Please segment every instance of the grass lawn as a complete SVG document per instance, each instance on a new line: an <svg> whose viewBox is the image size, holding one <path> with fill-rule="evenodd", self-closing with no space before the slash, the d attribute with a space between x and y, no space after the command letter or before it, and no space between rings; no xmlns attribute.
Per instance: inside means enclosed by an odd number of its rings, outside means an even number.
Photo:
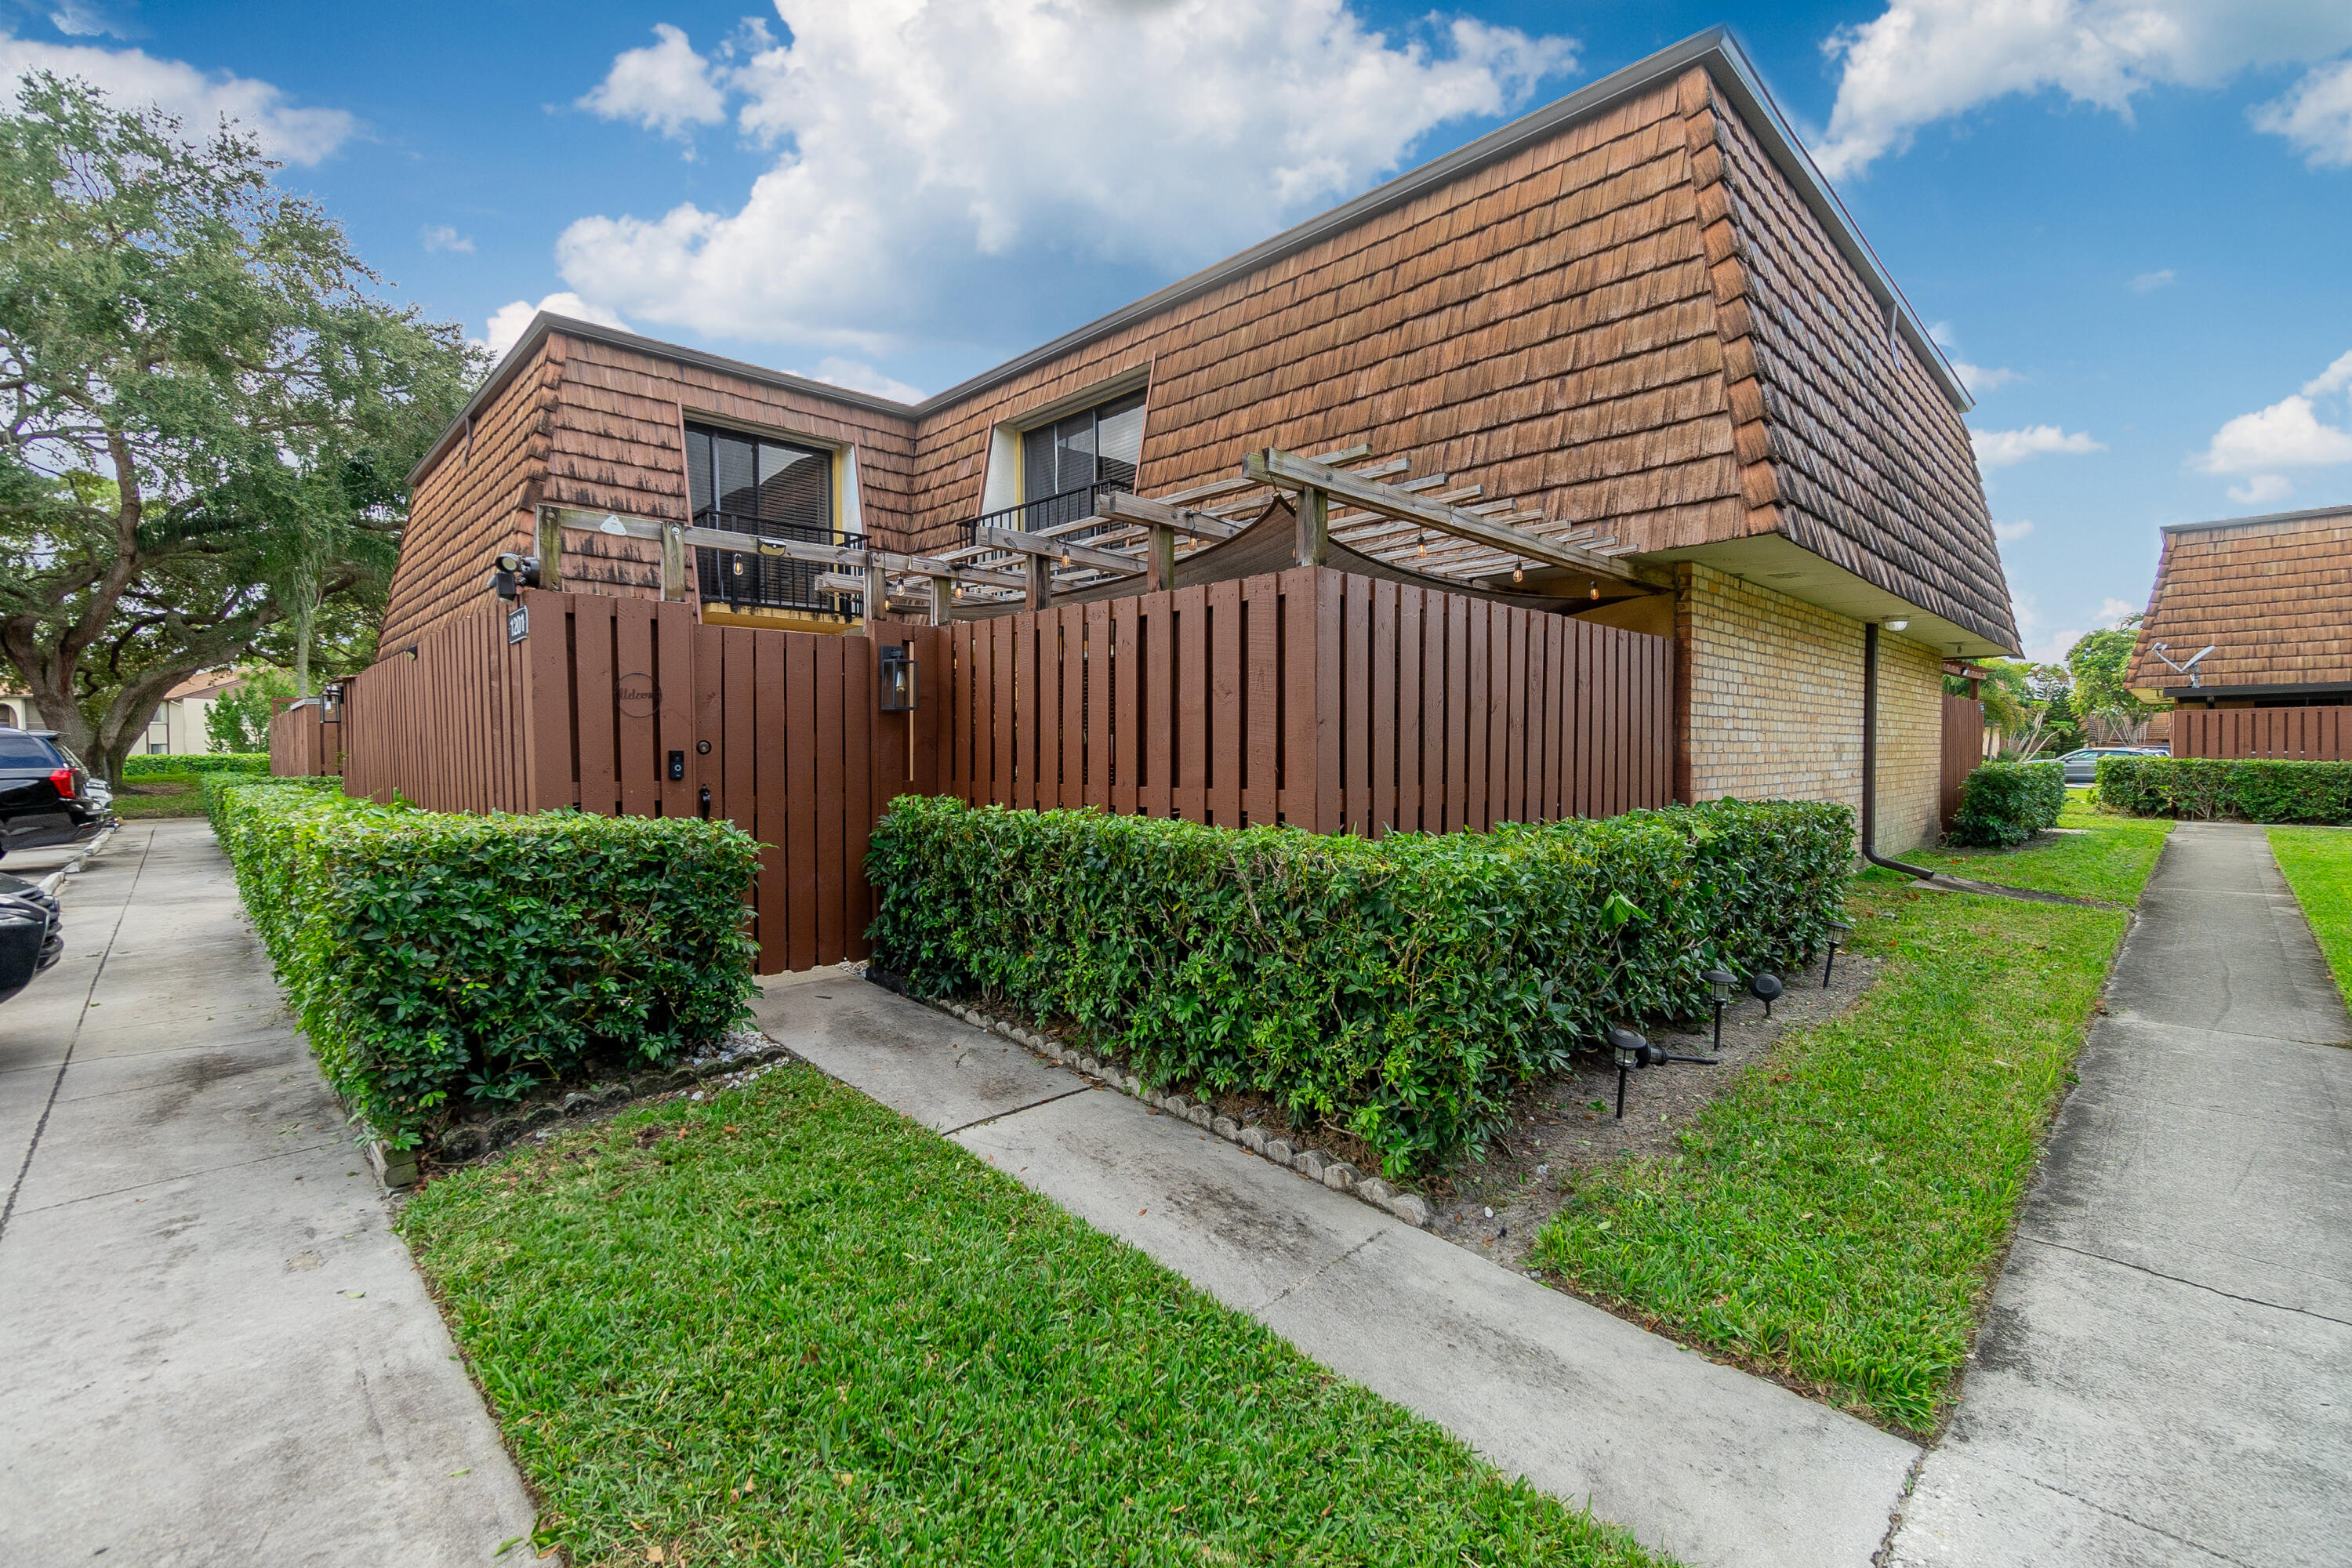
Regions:
<svg viewBox="0 0 2352 1568"><path fill-rule="evenodd" d="M205 813L196 774L150 774L127 782L115 789L112 809L119 817L128 820L166 817L202 817Z"/></svg>
<svg viewBox="0 0 2352 1568"><path fill-rule="evenodd" d="M1788 1380L1888 1427L1924 1436L1939 1423L2055 1105L2126 923L2123 912L1910 889L1899 877L1876 871L1856 882L1849 904L1854 946L1887 959L1878 982L1850 1015L1789 1038L1684 1133L1677 1152L1588 1173L1537 1243L1533 1258L1577 1290L1686 1342ZM2159 842L2137 821L2081 816L2091 837L1967 862L1977 879L2123 900L2136 895Z"/></svg>
<svg viewBox="0 0 2352 1568"><path fill-rule="evenodd" d="M1317 1367L1250 1319L1223 1308L1131 1247L1092 1230L954 1146L807 1068L791 1065L709 1102L647 1108L432 1184L409 1206L402 1225L543 1507L541 1536L580 1563L1161 1563L1654 1564L1619 1532L1487 1467L1444 1431Z"/></svg>
<svg viewBox="0 0 2352 1568"><path fill-rule="evenodd" d="M2086 791L2070 790L2058 826L2086 831L2053 836L2008 851L1920 849L1896 858L1953 875L2001 885L2101 900L2125 905L2134 904L2174 823L2168 819L2137 818L2100 813L2090 805Z"/></svg>
<svg viewBox="0 0 2352 1568"><path fill-rule="evenodd" d="M2352 1001L2352 831L2326 827L2271 826L2267 831L2273 852L2298 900L2341 990Z"/></svg>

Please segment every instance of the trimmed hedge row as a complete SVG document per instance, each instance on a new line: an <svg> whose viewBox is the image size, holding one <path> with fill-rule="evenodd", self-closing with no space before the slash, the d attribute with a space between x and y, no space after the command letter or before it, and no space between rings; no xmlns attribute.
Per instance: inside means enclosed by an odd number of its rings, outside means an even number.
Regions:
<svg viewBox="0 0 2352 1568"><path fill-rule="evenodd" d="M274 780L216 773L204 779L208 813L284 990L328 1076L351 1110L393 1148L415 1147L426 1128L461 1099L511 1100L540 1083L672 1061L690 1047L718 1039L747 1015L753 947L740 929L757 852L750 837L726 823L548 813L524 816L446 815L350 800L332 780Z"/></svg>
<svg viewBox="0 0 2352 1568"><path fill-rule="evenodd" d="M1475 834L1320 837L1281 826L1234 830L1089 811L1014 811L911 795L895 801L874 834L866 865L880 904L871 932L877 964L903 974L918 994L1006 996L1038 1017L1069 1018L1122 1054L1149 1082L1268 1093L1303 1122L1332 1119L1375 1148L1392 1176L1477 1146L1522 1082L1558 1069L1612 1022L1696 1016L1706 1008L1706 969L1791 968L1818 948L1839 909L1853 852L1852 812L1829 804L1732 802Z"/></svg>
<svg viewBox="0 0 2352 1568"><path fill-rule="evenodd" d="M232 752L191 754L136 754L124 759L121 776L126 779L168 774L198 774L224 773L268 774L270 758L267 752Z"/></svg>
<svg viewBox="0 0 2352 1568"><path fill-rule="evenodd" d="M2063 763L2054 760L2031 763L1988 761L1972 770L1964 780L1960 805L1948 836L1951 842L1964 846L2007 848L2056 825L2066 798Z"/></svg>
<svg viewBox="0 0 2352 1568"><path fill-rule="evenodd" d="M2105 808L2128 815L2205 819L2234 817L2260 824L2352 825L2352 763L2342 762L2118 756L2101 759L2095 777L2096 800Z"/></svg>

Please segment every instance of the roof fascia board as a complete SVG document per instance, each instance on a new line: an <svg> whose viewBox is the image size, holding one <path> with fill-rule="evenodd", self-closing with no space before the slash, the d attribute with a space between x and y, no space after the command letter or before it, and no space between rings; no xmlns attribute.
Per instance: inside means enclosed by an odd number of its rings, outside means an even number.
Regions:
<svg viewBox="0 0 2352 1568"><path fill-rule="evenodd" d="M818 381L646 337L597 323L542 311L536 315L521 338L499 361L448 427L407 476L412 488L444 454L464 428L552 333L600 343L672 363L711 370L761 384L911 422L916 411L909 405Z"/></svg>
<svg viewBox="0 0 2352 1568"><path fill-rule="evenodd" d="M2255 526L2275 525L2341 518L2352 522L2352 506L2338 505L2294 511L2162 525L2160 531L2167 534L2177 534Z"/></svg>
<svg viewBox="0 0 2352 1568"><path fill-rule="evenodd" d="M551 330L900 418L918 420L1322 240L1648 90L1696 65L1706 67L1794 188L1958 410L1973 408L1968 392L1795 134L1728 26L1717 26L1635 62L1322 214L914 405L906 405L571 318L541 313L410 476L412 485L439 458L456 435Z"/></svg>

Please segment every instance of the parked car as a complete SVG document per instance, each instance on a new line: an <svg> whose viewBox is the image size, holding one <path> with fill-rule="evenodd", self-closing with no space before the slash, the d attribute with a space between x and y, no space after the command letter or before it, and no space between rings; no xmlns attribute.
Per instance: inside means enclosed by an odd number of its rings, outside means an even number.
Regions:
<svg viewBox="0 0 2352 1568"><path fill-rule="evenodd" d="M15 850L80 843L95 837L114 820L110 810L91 794L89 770L49 731L0 730L0 856Z"/></svg>
<svg viewBox="0 0 2352 1568"><path fill-rule="evenodd" d="M2097 765L2101 759L2109 756L2168 755L2168 746L2127 745L2082 748L2063 754L2056 759L2063 764L2065 783L2069 785L2087 785L2095 783Z"/></svg>
<svg viewBox="0 0 2352 1568"><path fill-rule="evenodd" d="M37 884L0 873L0 1003L16 994L37 974L56 963L63 949L61 908L55 890L63 879L61 871Z"/></svg>

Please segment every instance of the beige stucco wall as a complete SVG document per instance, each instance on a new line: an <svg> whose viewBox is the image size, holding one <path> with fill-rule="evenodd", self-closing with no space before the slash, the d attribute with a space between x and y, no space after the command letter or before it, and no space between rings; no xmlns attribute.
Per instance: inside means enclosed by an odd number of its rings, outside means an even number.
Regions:
<svg viewBox="0 0 2352 1568"><path fill-rule="evenodd" d="M1688 684L1687 742L1690 798L1839 800L1859 810L1862 773L1863 624L1696 563L1686 568L1677 611L1677 641ZM1882 855L1911 848L1937 836L1937 800L1940 750L1941 659L1934 649L1895 634L1881 634L1877 848Z"/></svg>

